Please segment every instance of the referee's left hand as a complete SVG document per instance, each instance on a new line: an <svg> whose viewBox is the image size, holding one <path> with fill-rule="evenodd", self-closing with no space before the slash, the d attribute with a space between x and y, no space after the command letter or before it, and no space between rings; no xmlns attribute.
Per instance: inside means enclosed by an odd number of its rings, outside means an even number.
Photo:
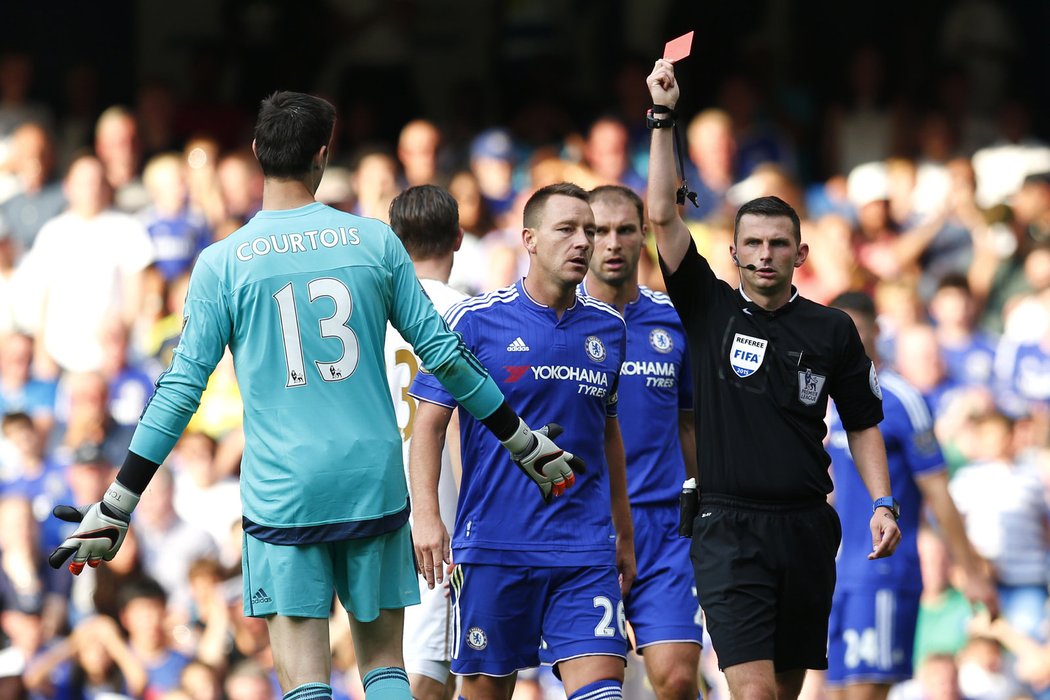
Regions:
<svg viewBox="0 0 1050 700"><path fill-rule="evenodd" d="M870 528L872 536L873 551L868 556L869 560L887 557L893 554L901 539L901 533L897 522L889 508L881 507L874 512L870 521Z"/></svg>

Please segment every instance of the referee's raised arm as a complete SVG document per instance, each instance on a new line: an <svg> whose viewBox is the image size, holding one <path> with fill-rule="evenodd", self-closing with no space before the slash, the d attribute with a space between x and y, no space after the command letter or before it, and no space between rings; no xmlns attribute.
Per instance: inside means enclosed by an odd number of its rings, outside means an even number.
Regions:
<svg viewBox="0 0 1050 700"><path fill-rule="evenodd" d="M679 88L674 76L674 64L662 59L657 61L647 81L654 107L649 116L652 128L647 195L650 221L654 232L660 256L667 272L674 272L682 261L690 242L690 235L679 213L676 201L676 171L674 159L674 130L666 127L672 125L676 116L674 110L679 97Z"/></svg>

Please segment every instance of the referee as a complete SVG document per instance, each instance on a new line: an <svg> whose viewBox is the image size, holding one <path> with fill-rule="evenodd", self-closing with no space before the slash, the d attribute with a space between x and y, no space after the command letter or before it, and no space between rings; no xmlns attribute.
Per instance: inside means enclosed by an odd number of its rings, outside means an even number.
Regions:
<svg viewBox="0 0 1050 700"><path fill-rule="evenodd" d="M833 487L828 471L830 461L822 446L828 397L835 399L857 468L873 500L871 560L890 555L900 540L882 436L877 425L883 417L878 376L848 315L801 298L792 284L793 271L807 259L808 246L801 242L799 218L791 207L777 197L763 197L744 204L738 211L730 253L740 270L739 291L716 278L707 261L698 253L676 207L672 126L679 92L671 63L660 59L646 81L655 106L649 116L652 133L648 192L649 208L668 291L686 329L695 385L695 412L701 497L693 529L692 555L700 601L717 656L735 700L797 698L807 669L827 669L828 620L835 581L835 556L841 537L840 520L825 498Z"/></svg>

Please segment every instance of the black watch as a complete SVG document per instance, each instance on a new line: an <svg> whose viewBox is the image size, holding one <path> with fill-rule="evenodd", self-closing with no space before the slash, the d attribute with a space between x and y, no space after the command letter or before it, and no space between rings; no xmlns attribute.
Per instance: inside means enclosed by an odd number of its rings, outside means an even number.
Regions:
<svg viewBox="0 0 1050 700"><path fill-rule="evenodd" d="M900 514L900 507L896 499L891 496L887 496L876 499L873 503L873 513L880 507L884 507L889 509L895 520L899 520Z"/></svg>

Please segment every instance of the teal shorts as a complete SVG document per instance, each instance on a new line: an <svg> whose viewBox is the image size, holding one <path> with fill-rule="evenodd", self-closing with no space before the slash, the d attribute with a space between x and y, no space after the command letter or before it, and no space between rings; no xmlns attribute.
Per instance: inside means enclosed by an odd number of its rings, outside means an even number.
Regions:
<svg viewBox="0 0 1050 700"><path fill-rule="evenodd" d="M377 619L380 609L399 609L420 603L420 596L409 523L395 531L374 537L308 545L278 545L267 543L245 534L242 545L243 594L244 615L251 617L264 617L275 614L294 617L329 618L334 592L346 611L363 623Z"/></svg>

